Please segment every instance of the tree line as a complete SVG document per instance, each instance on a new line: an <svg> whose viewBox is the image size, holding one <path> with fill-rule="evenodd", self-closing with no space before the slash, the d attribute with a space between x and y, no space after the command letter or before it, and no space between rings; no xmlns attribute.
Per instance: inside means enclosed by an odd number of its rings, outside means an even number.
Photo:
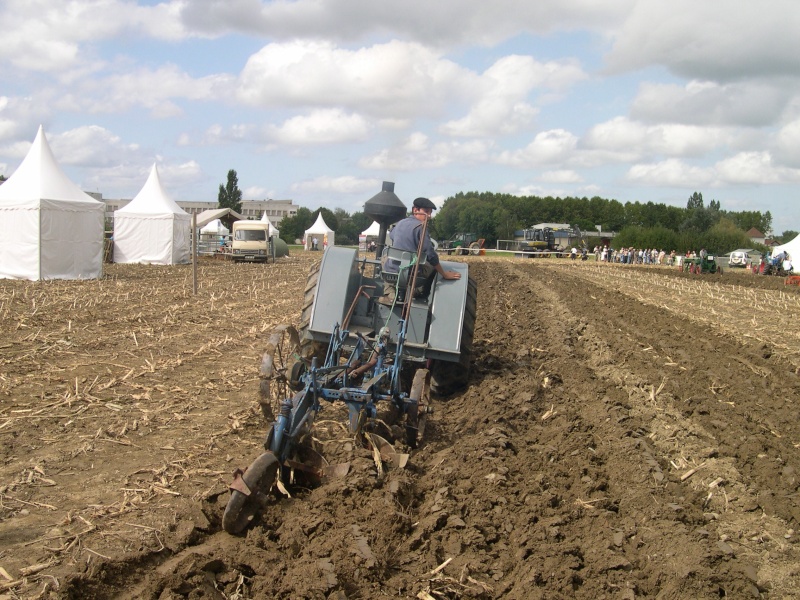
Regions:
<svg viewBox="0 0 800 600"><path fill-rule="evenodd" d="M522 196L489 192L460 192L446 199L431 221L430 229L432 237L439 240L448 240L458 233L473 233L486 240L487 247L494 247L496 240L513 240L516 232L539 223L566 223L581 230L583 234L582 242L590 248L602 243L596 228L617 234L611 241L611 247L653 248L681 252L703 248L712 253L726 253L738 248L755 246L744 233L753 227L766 234L772 230L772 217L769 211L731 211L723 209L719 201L713 199L706 205L701 192L695 192L687 199L686 208L651 202L621 202L596 196L591 198ZM290 244L301 238L320 213L329 227L335 232L337 245L357 245L359 233L369 227L371 219L362 212L348 213L342 209L319 208L314 211L300 206L296 215L283 218L279 227L281 237ZM241 196L235 171L229 171L227 186L220 185L219 205L241 210ZM787 231L773 238L782 243L794 238L798 232Z"/></svg>

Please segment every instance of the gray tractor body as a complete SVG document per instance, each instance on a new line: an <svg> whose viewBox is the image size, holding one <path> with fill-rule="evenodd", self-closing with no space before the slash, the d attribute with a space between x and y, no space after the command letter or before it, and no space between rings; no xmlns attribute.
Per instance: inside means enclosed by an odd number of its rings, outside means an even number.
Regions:
<svg viewBox="0 0 800 600"><path fill-rule="evenodd" d="M327 249L322 258L309 322L305 334L316 342L327 344L336 325L349 332L353 340L359 333L369 340L375 340L382 328L389 327L391 343L396 343L405 306L401 301L393 305L380 302L390 284L381 276L380 260L360 257L355 249L332 246ZM469 284L468 264L443 261L445 269L460 272L462 277L457 280L444 280L437 276L428 298L413 298L408 309L408 323L403 354L408 358L420 361L430 359L452 362L463 362L462 352L467 351L461 344L471 344L472 331L465 338L463 330L467 311Z"/></svg>

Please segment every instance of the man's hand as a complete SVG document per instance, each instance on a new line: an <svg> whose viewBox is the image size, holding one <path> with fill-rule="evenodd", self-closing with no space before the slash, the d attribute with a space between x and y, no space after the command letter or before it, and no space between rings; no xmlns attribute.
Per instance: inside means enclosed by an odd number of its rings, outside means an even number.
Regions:
<svg viewBox="0 0 800 600"><path fill-rule="evenodd" d="M444 280L457 280L461 278L461 274L457 271L445 270L442 275Z"/></svg>

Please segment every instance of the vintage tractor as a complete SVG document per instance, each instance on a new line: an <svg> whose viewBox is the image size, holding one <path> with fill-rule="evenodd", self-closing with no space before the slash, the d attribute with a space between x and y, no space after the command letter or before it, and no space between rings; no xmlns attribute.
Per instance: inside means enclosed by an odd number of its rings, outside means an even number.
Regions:
<svg viewBox="0 0 800 600"><path fill-rule="evenodd" d="M684 258L682 265L682 271L694 274L722 274L722 268L718 265L714 256L709 255L704 257Z"/></svg>
<svg viewBox="0 0 800 600"><path fill-rule="evenodd" d="M443 241L439 242L438 250L450 255L454 254L457 255L479 255L484 248L485 239L479 238L473 233L458 233L450 240Z"/></svg>
<svg viewBox="0 0 800 600"><path fill-rule="evenodd" d="M264 451L244 472L237 470L221 525L230 533L240 533L269 502L272 487L283 489L298 475L313 484L327 477L346 474L348 464L328 465L311 433L315 418L324 403L347 408L347 428L352 438L372 449L374 460L401 466L409 456L395 451L395 445L416 448L423 435L432 394L447 395L467 384L477 303L477 288L466 263L445 263L447 269L461 272L460 280L436 280L425 297L417 297L416 267L425 259L420 247L416 252L379 247L375 258L360 257L356 249L330 246L308 274L299 329L284 324L271 333L261 367L260 405L270 425L264 444ZM365 204L365 212L381 224L382 240L387 226L406 214L406 209L393 192L393 185L385 181L383 191ZM384 272L382 260L397 260L398 273Z"/></svg>

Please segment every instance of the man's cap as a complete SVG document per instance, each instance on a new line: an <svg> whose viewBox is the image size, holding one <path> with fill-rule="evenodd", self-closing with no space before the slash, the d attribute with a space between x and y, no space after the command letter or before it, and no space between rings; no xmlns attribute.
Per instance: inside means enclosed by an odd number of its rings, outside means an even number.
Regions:
<svg viewBox="0 0 800 600"><path fill-rule="evenodd" d="M417 197L413 202L413 207L417 208L430 209L435 210L436 208L435 204L429 199L424 197Z"/></svg>

